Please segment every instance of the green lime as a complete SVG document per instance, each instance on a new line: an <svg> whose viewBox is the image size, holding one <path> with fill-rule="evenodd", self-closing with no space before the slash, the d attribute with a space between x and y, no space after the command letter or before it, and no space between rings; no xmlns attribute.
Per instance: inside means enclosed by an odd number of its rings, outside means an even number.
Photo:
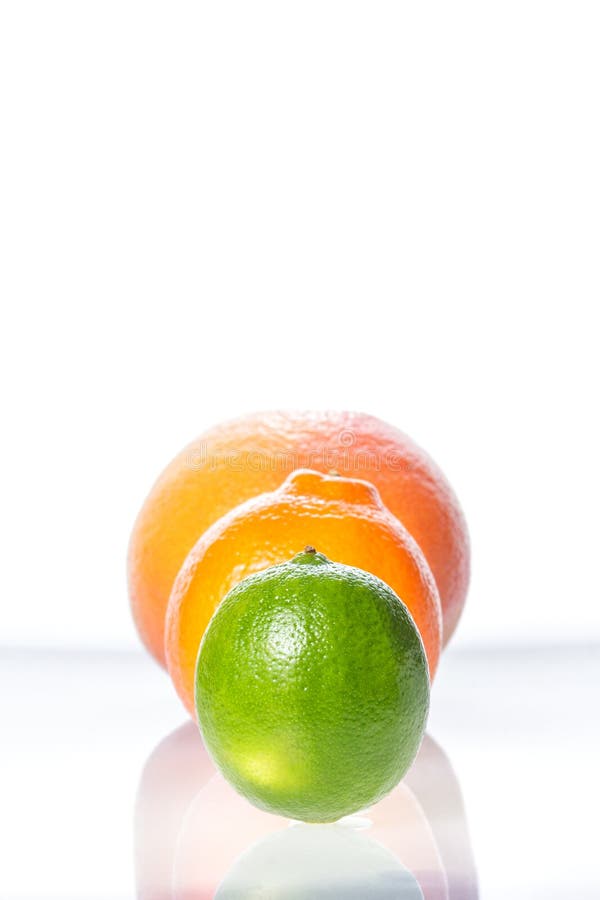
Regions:
<svg viewBox="0 0 600 900"><path fill-rule="evenodd" d="M413 761L423 736L429 704L428 668L421 638L406 607L385 583L363 570L331 562L310 547L287 563L277 565L242 580L227 595L215 613L201 643L196 668L196 705L200 727L208 750L228 781L255 805L275 813L310 822L331 822L376 802L397 784Z"/></svg>

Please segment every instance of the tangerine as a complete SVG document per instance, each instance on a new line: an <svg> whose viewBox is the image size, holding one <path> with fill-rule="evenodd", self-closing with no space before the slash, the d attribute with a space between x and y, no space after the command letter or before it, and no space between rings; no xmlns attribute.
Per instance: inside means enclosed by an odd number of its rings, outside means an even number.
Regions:
<svg viewBox="0 0 600 900"><path fill-rule="evenodd" d="M307 545L315 547L332 561L367 571L387 584L407 607L423 640L431 677L435 673L441 646L441 610L436 585L422 552L404 527L384 506L375 487L366 481L325 475L311 470L299 470L291 474L279 489L248 501L227 514L205 532L188 556L173 586L166 619L165 646L168 669L176 689L189 712L194 713L194 671L201 639L214 612L228 592L244 578L290 559L298 549Z"/></svg>

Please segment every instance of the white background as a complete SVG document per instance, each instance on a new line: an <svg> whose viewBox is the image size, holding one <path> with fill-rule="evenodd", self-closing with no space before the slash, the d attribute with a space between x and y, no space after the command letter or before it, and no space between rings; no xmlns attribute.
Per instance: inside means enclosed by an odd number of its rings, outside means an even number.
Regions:
<svg viewBox="0 0 600 900"><path fill-rule="evenodd" d="M0 14L0 292L4 313L0 352L2 388L2 643L22 645L138 646L127 605L123 557L134 516L154 477L184 443L218 420L263 407L347 407L373 412L406 430L438 460L456 488L471 527L474 567L469 603L455 642L552 642L600 638L598 582L598 329L600 208L599 7L593 2L402 4L395 2L33 3L4 1Z"/></svg>

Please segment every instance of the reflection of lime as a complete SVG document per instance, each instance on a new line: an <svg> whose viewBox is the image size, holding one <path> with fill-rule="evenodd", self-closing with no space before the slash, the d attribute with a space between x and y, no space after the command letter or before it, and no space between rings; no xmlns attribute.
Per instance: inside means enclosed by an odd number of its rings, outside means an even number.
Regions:
<svg viewBox="0 0 600 900"><path fill-rule="evenodd" d="M316 826L296 825L271 835L254 845L239 858L222 881L215 895L215 900L240 900L250 898L269 898L273 900L319 900L323 898L370 900L423 900L423 894L417 881L411 872L405 869L394 854L367 836L342 825L330 826Z"/></svg>
<svg viewBox="0 0 600 900"><path fill-rule="evenodd" d="M407 609L386 584L362 570L330 562L310 547L291 561L248 577L231 590L213 617L199 650L196 674L196 699L199 723L209 751L232 785L260 808L306 821L330 822L373 803L393 788L410 766L423 736L429 697L428 669L421 639Z"/></svg>

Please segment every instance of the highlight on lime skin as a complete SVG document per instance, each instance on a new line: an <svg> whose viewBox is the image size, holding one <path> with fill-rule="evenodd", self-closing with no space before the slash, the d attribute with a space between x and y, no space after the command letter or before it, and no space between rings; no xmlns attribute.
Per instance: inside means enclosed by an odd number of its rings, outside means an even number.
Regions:
<svg viewBox="0 0 600 900"><path fill-rule="evenodd" d="M263 746L240 746L235 753L231 751L227 753L223 763L227 768L235 768L237 775L247 783L248 789L258 792L265 790L274 793L301 790L303 785L302 771L294 764L293 756L282 747L271 744Z"/></svg>

